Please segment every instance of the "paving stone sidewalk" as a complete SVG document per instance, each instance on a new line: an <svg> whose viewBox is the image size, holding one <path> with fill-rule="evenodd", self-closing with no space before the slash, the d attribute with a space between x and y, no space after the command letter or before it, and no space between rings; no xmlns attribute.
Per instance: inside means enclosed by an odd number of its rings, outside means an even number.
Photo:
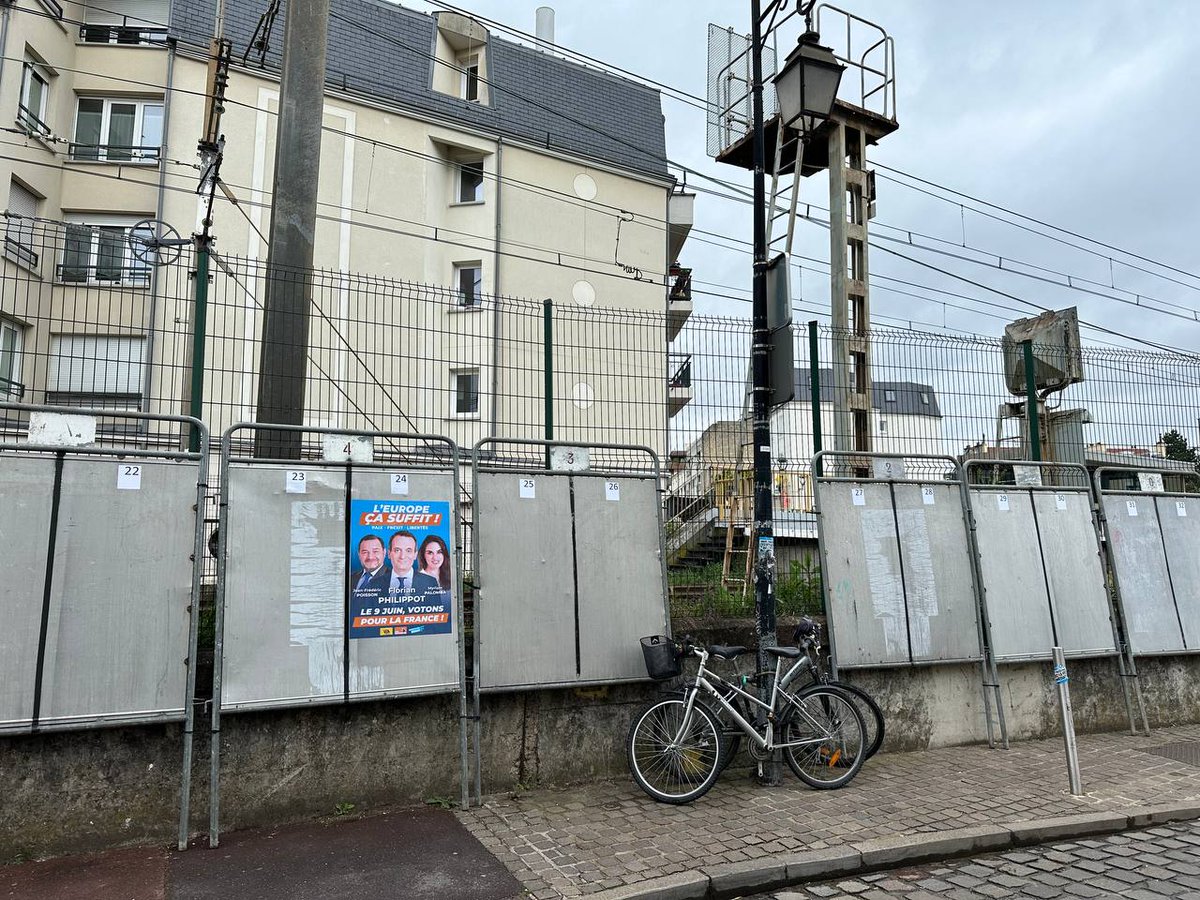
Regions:
<svg viewBox="0 0 1200 900"><path fill-rule="evenodd" d="M1003 825L1092 812L1122 812L1169 802L1200 801L1200 767L1149 751L1200 741L1200 726L1184 726L1135 737L1124 733L1079 736L1079 757L1085 795L1069 795L1062 739L1014 743L1010 750L990 750L985 745L880 755L870 761L847 789L825 792L808 790L787 772L783 786L763 789L748 782L748 766L736 762L706 797L691 805L678 807L652 802L627 778L561 791L541 791L489 798L482 807L458 815L462 823L507 867L536 900L578 897L660 876L707 869L717 865L803 851L833 848L890 835L930 833L983 825Z"/></svg>

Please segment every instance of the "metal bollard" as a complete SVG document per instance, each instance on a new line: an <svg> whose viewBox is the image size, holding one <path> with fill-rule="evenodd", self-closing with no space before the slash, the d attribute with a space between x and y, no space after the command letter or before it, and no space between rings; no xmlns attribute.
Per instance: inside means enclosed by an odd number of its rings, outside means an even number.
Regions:
<svg viewBox="0 0 1200 900"><path fill-rule="evenodd" d="M1062 648L1057 646L1053 648L1054 676L1058 691L1069 778L1070 791L1072 795L1077 796L1082 794L1073 717L1065 658Z"/></svg>

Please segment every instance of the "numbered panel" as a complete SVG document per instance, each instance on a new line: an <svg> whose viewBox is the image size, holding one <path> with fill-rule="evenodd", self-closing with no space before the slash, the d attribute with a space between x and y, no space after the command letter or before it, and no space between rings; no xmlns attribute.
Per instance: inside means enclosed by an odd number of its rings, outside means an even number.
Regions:
<svg viewBox="0 0 1200 900"><path fill-rule="evenodd" d="M597 476L576 476L572 479L575 493L575 526L581 660L579 678L586 681L610 681L645 677L645 665L640 644L641 636L666 633L667 623L659 538L658 495L654 480L642 478L609 479Z"/></svg>
<svg viewBox="0 0 1200 900"><path fill-rule="evenodd" d="M63 473L44 666L41 720L49 725L101 718L123 721L182 718L185 703L189 615L196 530L195 503L199 467L193 462L106 459L82 456L66 458Z"/></svg>
<svg viewBox="0 0 1200 900"><path fill-rule="evenodd" d="M1102 499L1110 536L1112 558L1120 590L1130 644L1135 654L1177 652L1186 648L1176 610L1162 534L1156 514L1155 497L1145 495L1105 494Z"/></svg>
<svg viewBox="0 0 1200 900"><path fill-rule="evenodd" d="M1161 496L1156 498L1163 538L1177 610L1183 631L1185 647L1190 650L1200 649L1200 499L1194 496L1184 497Z"/></svg>
<svg viewBox="0 0 1200 900"><path fill-rule="evenodd" d="M51 457L0 456L0 551L0 732L27 729L31 722L41 617L44 592L55 461Z"/></svg>
<svg viewBox="0 0 1200 900"><path fill-rule="evenodd" d="M359 568L357 548L349 545L346 469L311 466L234 463L229 470L222 710L277 707L371 698L458 690L458 597L450 597L451 627L431 634L388 624L389 632L377 628L369 637L348 637L350 573ZM453 510L454 483L452 474L352 469L350 475L350 511L358 500L398 510L383 515L412 516L407 507L441 503ZM398 526L386 526L381 544Z"/></svg>
<svg viewBox="0 0 1200 900"><path fill-rule="evenodd" d="M1058 492L1034 492L1034 504L1038 519L1038 529L1054 613L1059 644L1068 655L1083 656L1115 653L1116 648L1102 555L1092 511L1090 493L1062 491Z"/></svg>
<svg viewBox="0 0 1200 900"><path fill-rule="evenodd" d="M909 625L902 580L899 543L888 484L833 483L818 481L827 586L838 664L847 667L911 662L908 637Z"/></svg>
<svg viewBox="0 0 1200 900"><path fill-rule="evenodd" d="M995 491L971 488L971 500L976 526L982 584L989 620L994 655L998 660L1049 659L1054 642L1051 608L1047 594L1041 547L1034 522L1032 501L1028 492Z"/></svg>
<svg viewBox="0 0 1200 900"><path fill-rule="evenodd" d="M475 544L480 581L480 595L476 621L480 654L478 677L481 689L568 683L579 680L572 558L572 524L569 478L564 476L479 472L475 484Z"/></svg>

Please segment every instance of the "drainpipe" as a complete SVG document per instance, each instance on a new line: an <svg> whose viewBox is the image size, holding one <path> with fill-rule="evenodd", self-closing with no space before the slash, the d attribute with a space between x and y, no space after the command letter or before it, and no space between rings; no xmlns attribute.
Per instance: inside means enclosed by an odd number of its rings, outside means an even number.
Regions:
<svg viewBox="0 0 1200 900"><path fill-rule="evenodd" d="M671 295L673 287L671 279L671 266L677 261L670 258L671 221L670 204L674 191L674 185L666 190L666 207L664 219L666 226L664 236L665 278L666 312L664 318L664 358L663 383L661 387L667 399L663 404L664 422L664 460L669 468L670 456L670 422L671 418L669 390L670 370L670 314ZM669 485L669 473L666 478Z"/></svg>
<svg viewBox="0 0 1200 900"><path fill-rule="evenodd" d="M504 141L501 136L497 141L495 185L496 183L493 297L493 352L491 393L492 397L491 408L490 436L494 437L498 435L498 421L501 320L500 304L501 300L501 277L502 193L502 168Z"/></svg>
<svg viewBox="0 0 1200 900"><path fill-rule="evenodd" d="M168 156L170 116L176 48L175 38L169 35L167 43L167 68L163 110L162 139L160 148L159 177L156 206L156 221L162 222L164 213L166 168ZM151 271L150 298L144 367L141 407L143 412L150 412L156 343L155 337L159 302L160 274L161 266L155 265Z"/></svg>
<svg viewBox="0 0 1200 900"><path fill-rule="evenodd" d="M0 22L0 61L6 57L7 40L11 11L10 6L4 4L2 12L2 22ZM0 64L0 75L2 75L3 69L2 61Z"/></svg>

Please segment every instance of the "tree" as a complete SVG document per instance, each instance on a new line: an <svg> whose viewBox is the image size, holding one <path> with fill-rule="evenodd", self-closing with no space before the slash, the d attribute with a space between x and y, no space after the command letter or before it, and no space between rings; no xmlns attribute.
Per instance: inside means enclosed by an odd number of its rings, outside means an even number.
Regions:
<svg viewBox="0 0 1200 900"><path fill-rule="evenodd" d="M1189 446L1185 437L1175 428L1161 435L1159 440L1165 445L1166 449L1166 459L1196 463L1200 461L1200 455L1197 448Z"/></svg>

